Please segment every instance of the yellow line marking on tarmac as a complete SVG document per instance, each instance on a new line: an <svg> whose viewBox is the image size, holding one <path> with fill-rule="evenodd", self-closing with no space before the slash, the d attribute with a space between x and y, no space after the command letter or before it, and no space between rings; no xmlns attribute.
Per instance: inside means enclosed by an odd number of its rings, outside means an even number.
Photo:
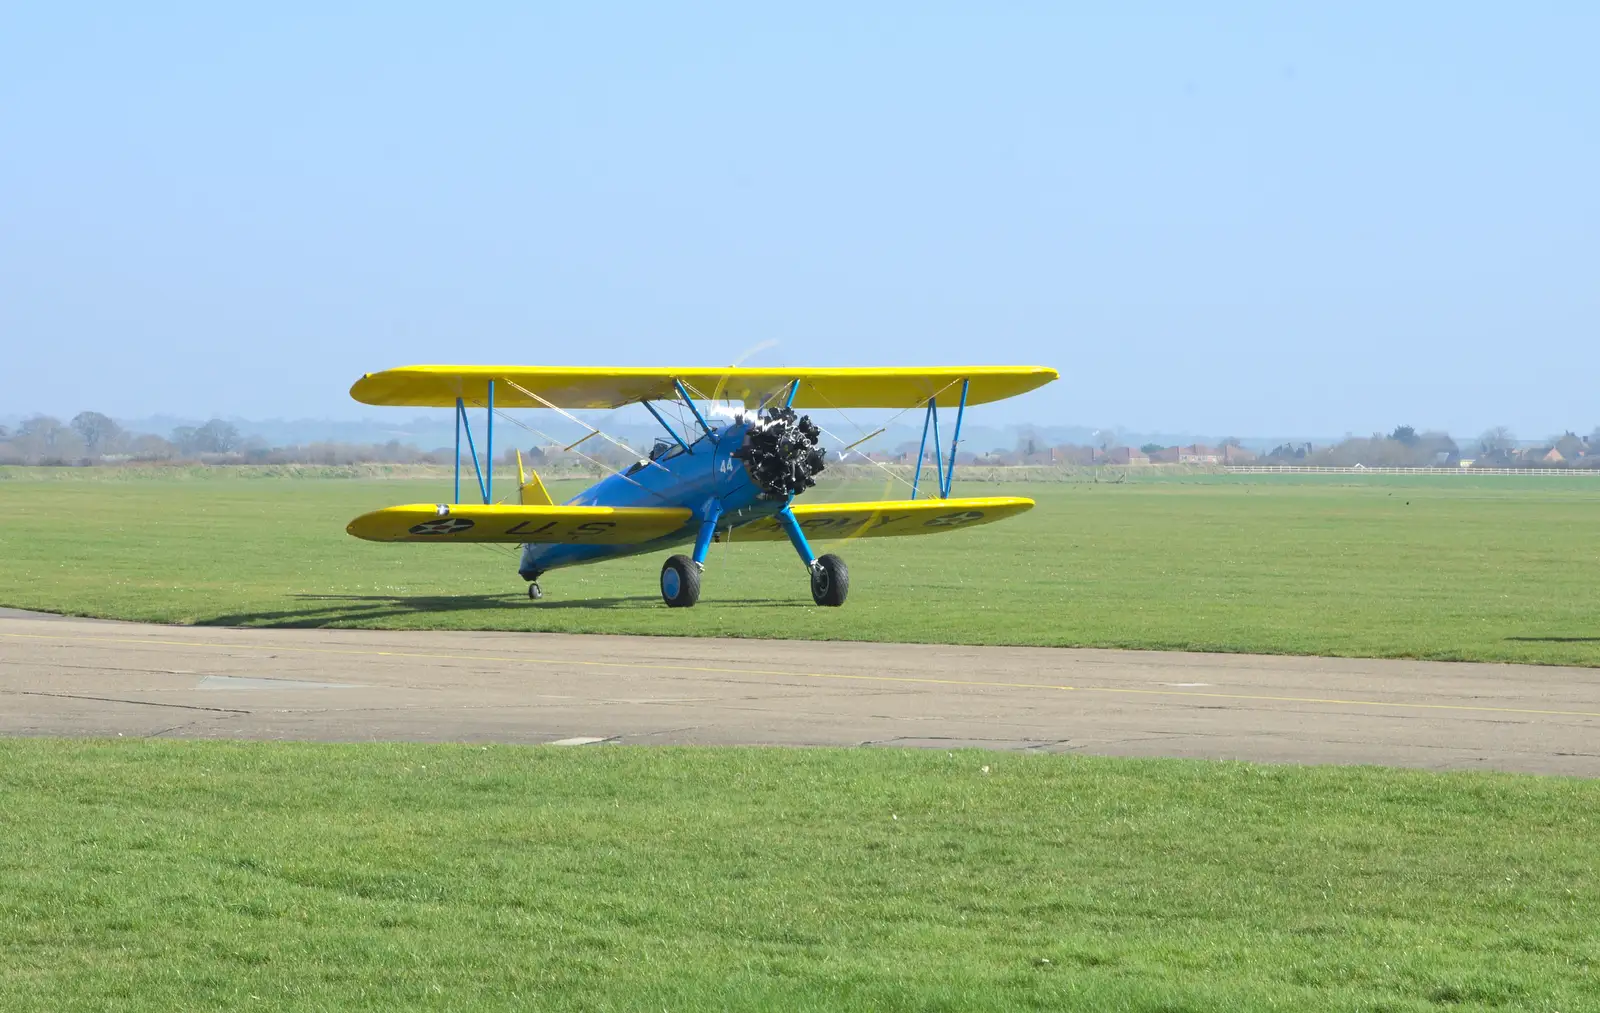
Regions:
<svg viewBox="0 0 1600 1013"><path fill-rule="evenodd" d="M973 688L1008 688L1112 694L1389 708L1484 713L1600 718L1599 712L1331 698L1302 697L1113 687L1079 686L1043 683L996 682L911 676L868 675L683 665L649 662L605 661L390 651L166 640L147 638L87 636L67 638L42 634L0 633L0 637L51 640L60 642L85 641L166 646L269 651L365 657L384 657L520 664L564 665L741 675L763 675L796 678L958 686Z"/></svg>

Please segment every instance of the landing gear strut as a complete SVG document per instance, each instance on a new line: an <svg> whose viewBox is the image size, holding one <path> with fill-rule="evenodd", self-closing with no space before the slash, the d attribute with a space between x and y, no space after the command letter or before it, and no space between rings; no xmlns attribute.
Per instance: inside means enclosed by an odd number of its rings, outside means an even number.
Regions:
<svg viewBox="0 0 1600 1013"><path fill-rule="evenodd" d="M677 553L666 560L660 574L660 589L664 602L670 607L693 607L699 599L701 577L706 559L722 512L720 500L711 500L703 510L692 558Z"/></svg>
<svg viewBox="0 0 1600 1013"><path fill-rule="evenodd" d="M809 572L813 599L816 605L834 607L844 604L848 591L849 579L847 567L841 558L831 553L818 557L813 554L802 529L789 507L785 506L775 517L780 527L785 531Z"/></svg>

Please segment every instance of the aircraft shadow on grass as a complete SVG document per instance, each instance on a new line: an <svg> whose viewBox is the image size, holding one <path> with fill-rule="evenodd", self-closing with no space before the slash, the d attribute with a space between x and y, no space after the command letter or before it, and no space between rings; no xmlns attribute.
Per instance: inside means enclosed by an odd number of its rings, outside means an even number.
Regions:
<svg viewBox="0 0 1600 1013"><path fill-rule="evenodd" d="M1514 642L1563 643L1600 643L1600 636L1511 636L1503 639Z"/></svg>
<svg viewBox="0 0 1600 1013"><path fill-rule="evenodd" d="M235 613L206 618L195 623L201 626L235 626L299 628L359 624L381 619L421 614L476 611L491 612L579 609L590 611L617 609L635 610L665 606L658 595L642 595L561 600L546 599L532 603L520 594L489 594L439 596L300 594L289 597L309 604L305 608ZM707 603L715 608L804 607L811 603L798 600L760 599L744 599Z"/></svg>

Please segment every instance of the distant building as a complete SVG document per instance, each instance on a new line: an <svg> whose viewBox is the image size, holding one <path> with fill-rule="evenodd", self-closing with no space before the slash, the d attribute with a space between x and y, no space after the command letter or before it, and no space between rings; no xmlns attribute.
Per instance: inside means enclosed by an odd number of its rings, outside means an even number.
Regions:
<svg viewBox="0 0 1600 1013"><path fill-rule="evenodd" d="M1223 463L1223 453L1220 449L1199 444L1178 448L1179 452L1178 459L1179 463L1190 464L1216 464Z"/></svg>
<svg viewBox="0 0 1600 1013"><path fill-rule="evenodd" d="M1179 447L1171 446L1154 451L1148 452L1148 461L1153 464L1174 464L1179 463Z"/></svg>
<svg viewBox="0 0 1600 1013"><path fill-rule="evenodd" d="M1570 463L1584 456L1588 449L1587 441L1573 433L1569 431L1553 443L1554 449L1560 453L1564 461Z"/></svg>
<svg viewBox="0 0 1600 1013"><path fill-rule="evenodd" d="M1480 468L1509 468L1518 466L1522 459L1515 451L1504 447L1486 450L1473 460L1473 466Z"/></svg>
<svg viewBox="0 0 1600 1013"><path fill-rule="evenodd" d="M1101 463L1112 465L1147 465L1151 463L1149 457L1142 451L1135 448L1125 446L1113 448L1105 451Z"/></svg>

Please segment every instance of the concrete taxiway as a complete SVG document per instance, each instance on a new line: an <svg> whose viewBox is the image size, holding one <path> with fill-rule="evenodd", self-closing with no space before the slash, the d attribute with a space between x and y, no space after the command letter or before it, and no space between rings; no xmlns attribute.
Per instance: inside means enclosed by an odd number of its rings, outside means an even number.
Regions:
<svg viewBox="0 0 1600 1013"><path fill-rule="evenodd" d="M0 610L0 734L375 741L380 740L550 743L964 746L1124 756L1206 757L1294 763L1358 763L1600 776L1600 669L1126 651L492 633L182 628L49 617Z"/></svg>

